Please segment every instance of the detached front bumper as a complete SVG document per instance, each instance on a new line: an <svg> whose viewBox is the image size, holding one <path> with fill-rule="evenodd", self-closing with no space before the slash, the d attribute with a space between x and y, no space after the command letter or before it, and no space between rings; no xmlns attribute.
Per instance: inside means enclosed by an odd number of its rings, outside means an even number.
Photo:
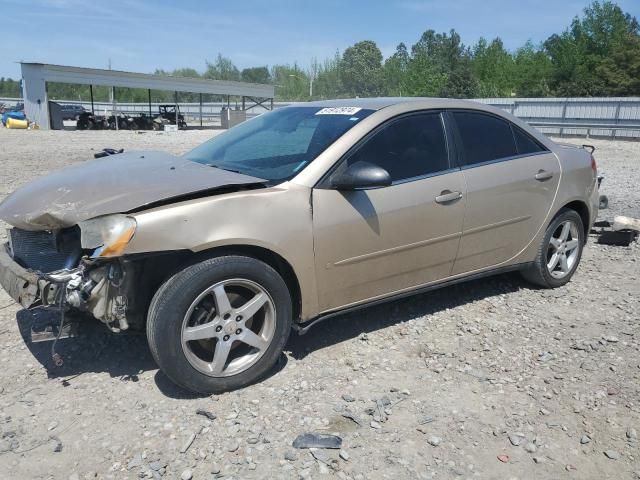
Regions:
<svg viewBox="0 0 640 480"><path fill-rule="evenodd" d="M53 305L60 306L59 289L65 287L70 280L80 278L82 274L82 269L78 268L45 274L22 266L12 258L8 251L8 245L0 245L0 285L13 299L27 309L32 307Z"/></svg>
<svg viewBox="0 0 640 480"><path fill-rule="evenodd" d="M36 305L40 302L42 289L49 283L42 276L35 272L27 269L18 264L9 254L6 245L0 245L0 284L9 295L11 297L25 308L29 308Z"/></svg>

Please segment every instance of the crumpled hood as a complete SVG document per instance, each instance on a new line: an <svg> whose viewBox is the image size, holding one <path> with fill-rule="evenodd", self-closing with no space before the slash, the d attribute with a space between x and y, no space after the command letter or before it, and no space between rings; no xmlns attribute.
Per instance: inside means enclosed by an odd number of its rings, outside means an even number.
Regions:
<svg viewBox="0 0 640 480"><path fill-rule="evenodd" d="M29 230L57 229L72 226L83 220L107 214L127 212L160 201L229 186L262 183L266 180L203 165L164 152L150 151L141 151L115 155L70 166L34 180L9 195L0 205L0 219L14 226Z"/></svg>

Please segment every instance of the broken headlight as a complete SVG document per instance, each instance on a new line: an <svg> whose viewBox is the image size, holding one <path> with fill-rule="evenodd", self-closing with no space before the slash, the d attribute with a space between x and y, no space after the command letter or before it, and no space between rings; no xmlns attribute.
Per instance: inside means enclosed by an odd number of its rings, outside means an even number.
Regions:
<svg viewBox="0 0 640 480"><path fill-rule="evenodd" d="M113 257L120 256L135 233L137 223L134 218L120 214L114 214L95 218L81 222L78 225L81 231L81 245L83 249L94 250L90 257Z"/></svg>

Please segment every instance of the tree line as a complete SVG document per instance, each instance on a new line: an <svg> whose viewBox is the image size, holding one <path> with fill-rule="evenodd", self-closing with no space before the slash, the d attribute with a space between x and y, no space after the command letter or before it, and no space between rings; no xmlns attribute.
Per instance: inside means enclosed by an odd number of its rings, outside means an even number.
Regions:
<svg viewBox="0 0 640 480"><path fill-rule="evenodd" d="M465 45L456 31L440 33L427 29L409 49L405 43L400 43L393 54L386 59L375 42L368 40L361 41L323 61L311 60L309 68L301 68L298 64L250 67L240 70L230 59L220 54L200 72L190 67L170 71L156 70L156 74L271 84L275 86L276 99L288 101L359 96L429 96L467 98L481 97L618 96L640 95L640 25L635 18L610 1L595 1L582 11L561 34L554 34L539 44L528 42L513 51L507 50L499 37L492 40L480 38L475 45ZM51 84L48 88L50 98L88 100L88 87L75 85ZM118 101L147 102L147 90L117 89ZM19 96L20 86L16 80L0 78L0 96ZM104 101L111 98L107 87L96 87L94 91L95 100ZM174 93L153 91L153 101L173 101ZM198 101L198 94L180 93L179 101ZM220 100L220 96L206 96L205 101Z"/></svg>

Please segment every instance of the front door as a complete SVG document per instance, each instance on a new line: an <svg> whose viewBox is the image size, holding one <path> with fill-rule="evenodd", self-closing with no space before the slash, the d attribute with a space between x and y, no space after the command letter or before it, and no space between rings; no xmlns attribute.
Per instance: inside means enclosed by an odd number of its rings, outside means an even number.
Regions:
<svg viewBox="0 0 640 480"><path fill-rule="evenodd" d="M366 161L387 169L393 181L391 186L367 190L341 191L321 186L313 190L313 221L315 257L320 309L326 311L393 294L450 276L459 243L464 213L464 178L460 171L451 167L441 114L424 112L397 118L380 127L337 167L343 168L358 161Z"/></svg>

